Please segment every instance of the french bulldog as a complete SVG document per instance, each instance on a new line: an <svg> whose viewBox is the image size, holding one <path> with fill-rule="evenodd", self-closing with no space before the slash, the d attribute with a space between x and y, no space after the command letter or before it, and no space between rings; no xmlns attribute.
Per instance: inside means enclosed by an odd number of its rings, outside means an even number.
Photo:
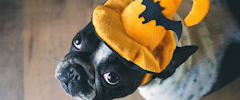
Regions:
<svg viewBox="0 0 240 100"><path fill-rule="evenodd" d="M219 89L231 82L240 76L240 67L238 63L240 56L240 30L238 21L240 21L235 11L237 10L230 7L235 7L236 1L226 0L211 0L211 5L207 16L197 25L190 27L183 27L182 37L181 37L180 41L176 41L177 47L174 53L171 61L165 70L158 74L154 74L151 80L146 84L139 87L140 84L143 78L146 73L135 70L129 67L137 66L130 63L121 57L98 37L95 32L94 26L91 22L83 29L79 31L73 39L70 51L58 65L56 69L55 76L60 82L61 85L65 92L71 96L76 100L111 100L115 98L119 98L124 97L132 93L137 89L139 89L141 95L147 100L197 100L202 97ZM183 20L191 7L191 0L183 0L183 1L174 17L174 20Z"/></svg>

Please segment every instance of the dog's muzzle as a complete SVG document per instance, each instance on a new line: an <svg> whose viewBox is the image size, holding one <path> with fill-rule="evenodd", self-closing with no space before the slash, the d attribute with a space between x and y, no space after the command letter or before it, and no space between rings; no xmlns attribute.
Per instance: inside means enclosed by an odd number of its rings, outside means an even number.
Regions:
<svg viewBox="0 0 240 100"><path fill-rule="evenodd" d="M58 64L55 74L56 79L58 79L59 80L62 87L65 91L67 93L77 100L89 100L93 99L96 95L94 79L94 68L91 68L94 66L90 66L90 64L83 63L85 62L78 58L66 58Z"/></svg>

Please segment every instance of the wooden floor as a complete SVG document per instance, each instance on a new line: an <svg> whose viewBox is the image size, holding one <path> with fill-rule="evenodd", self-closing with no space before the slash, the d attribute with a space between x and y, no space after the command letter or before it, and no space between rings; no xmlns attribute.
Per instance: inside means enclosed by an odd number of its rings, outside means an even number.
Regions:
<svg viewBox="0 0 240 100"><path fill-rule="evenodd" d="M75 34L87 24L91 19L91 15L94 8L98 5L102 4L105 0L0 0L0 100L74 100L64 93L54 76L56 65L64 56L69 51L71 40ZM201 99L202 100L240 100L240 78L217 92ZM125 98L118 100L145 100L137 93L134 94Z"/></svg>

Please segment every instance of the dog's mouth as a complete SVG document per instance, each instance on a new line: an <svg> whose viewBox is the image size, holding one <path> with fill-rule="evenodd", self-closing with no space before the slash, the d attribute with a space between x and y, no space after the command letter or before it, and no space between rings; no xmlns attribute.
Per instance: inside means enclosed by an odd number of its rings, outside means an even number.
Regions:
<svg viewBox="0 0 240 100"><path fill-rule="evenodd" d="M87 64L83 64L79 59L72 58L70 59L64 60L59 63L56 70L55 75L56 79L58 79L59 80L62 87L65 91L65 92L71 96L76 100L92 100L96 95L94 79L94 71L91 71L91 68L88 66L84 66Z"/></svg>

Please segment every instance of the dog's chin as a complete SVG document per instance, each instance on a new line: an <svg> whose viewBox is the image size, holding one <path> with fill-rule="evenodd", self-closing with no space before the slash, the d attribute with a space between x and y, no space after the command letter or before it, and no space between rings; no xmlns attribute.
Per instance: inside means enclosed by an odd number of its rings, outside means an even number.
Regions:
<svg viewBox="0 0 240 100"><path fill-rule="evenodd" d="M68 81L70 82L67 84L63 83L65 82L60 82L62 87L65 91L68 94L76 100L93 100L91 99L95 98L96 94L96 91L89 85L87 84L89 83L80 83L72 81Z"/></svg>

